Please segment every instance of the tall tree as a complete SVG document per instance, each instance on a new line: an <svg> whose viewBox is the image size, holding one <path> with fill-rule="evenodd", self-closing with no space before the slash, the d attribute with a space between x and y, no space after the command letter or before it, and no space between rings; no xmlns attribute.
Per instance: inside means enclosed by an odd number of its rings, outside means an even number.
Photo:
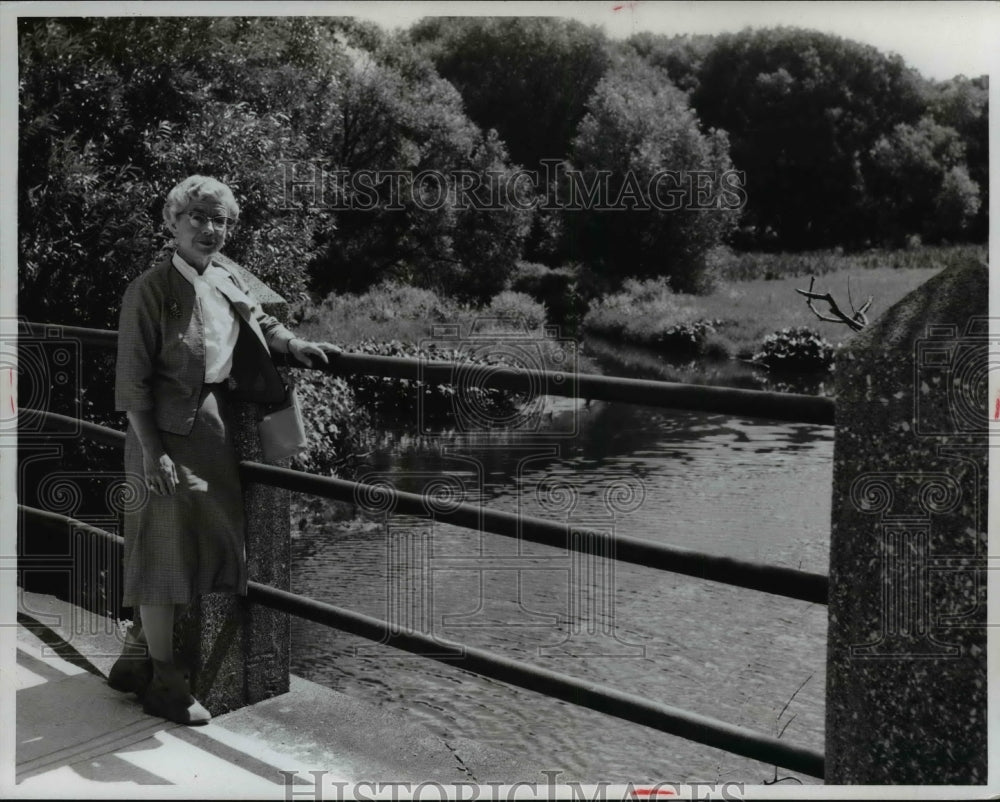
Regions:
<svg viewBox="0 0 1000 802"><path fill-rule="evenodd" d="M105 327L114 325L123 286L147 266L167 240L159 214L166 194L179 179L194 172L213 175L231 184L241 203L240 223L226 251L287 297L296 297L312 279L324 293L344 277L370 283L389 272L431 283L456 274L455 286L478 297L513 268L520 253L528 212L502 204L486 225L470 227L450 199L436 209L413 205L384 214L382 207L341 212L323 197L322 178L291 192L287 178L364 169L409 171L510 170L506 157L465 115L457 92L430 64L369 25L336 18L23 18L19 21L20 103L18 204L21 310L34 318ZM482 245L485 230L497 238L488 249Z"/></svg>
<svg viewBox="0 0 1000 802"><path fill-rule="evenodd" d="M873 147L868 182L872 203L871 214L878 222L881 235L888 243L900 245L912 234L931 241L963 239L979 211L981 203L979 185L971 179L965 165L965 146L959 133L953 127L941 125L928 115L922 118L914 125L900 123L887 135L880 138Z"/></svg>
<svg viewBox="0 0 1000 802"><path fill-rule="evenodd" d="M896 55L884 55L874 48L820 32L779 27L719 36L701 63L691 101L704 125L723 128L730 134L733 163L748 175L745 244L796 249L861 244L879 234L857 211L866 207L865 178L873 145L900 123L914 124L923 114L922 79Z"/></svg>
<svg viewBox="0 0 1000 802"><path fill-rule="evenodd" d="M970 181L978 186L980 194L980 210L969 223L967 235L975 240L984 241L988 235L989 153L988 76L984 75L971 79L961 75L947 81L931 83L927 91L927 111L938 124L955 129L964 144L966 171Z"/></svg>
<svg viewBox="0 0 1000 802"><path fill-rule="evenodd" d="M459 176L468 176L470 186L503 182L510 170L505 151L496 139L485 135L465 115L457 90L403 44L397 43L376 54L357 52L350 68L344 72L331 101L336 111L314 139L319 154L328 154L330 169L343 171L339 188L334 182L330 199L343 209L337 213L337 229L324 238L324 252L310 267L318 291L359 291L386 277L481 301L500 290L519 257L531 218L531 208L515 208L504 198L491 206L485 190L460 196Z"/></svg>
<svg viewBox="0 0 1000 802"><path fill-rule="evenodd" d="M313 219L280 206L274 174L280 160L301 158L310 151L283 109L306 105L310 92L328 80L292 50L303 51L299 22L197 18L23 18L19 21L20 107L18 200L21 309L35 318L113 327L121 294L128 281L148 266L167 240L160 213L166 193L180 179L191 173L208 173L230 183L242 205L240 226L229 241L228 252L285 295L293 296L304 288L304 263L312 256ZM295 95L283 106L273 100L278 90ZM204 57L205 41L213 41L213 58Z"/></svg>
<svg viewBox="0 0 1000 802"><path fill-rule="evenodd" d="M609 44L600 29L561 19L533 17L439 17L423 19L411 28L407 36L430 57L441 75L458 88L470 118L485 130L496 129L515 163L534 170L543 159L564 159L577 126L585 112L585 103L610 63Z"/></svg>
<svg viewBox="0 0 1000 802"><path fill-rule="evenodd" d="M596 86L573 146L572 169L562 189L566 238L571 255L616 282L628 277L668 276L676 290L698 291L708 252L722 241L737 223L741 199L734 184L725 132L702 133L683 93L671 84L662 71L632 59L611 70Z"/></svg>
<svg viewBox="0 0 1000 802"><path fill-rule="evenodd" d="M664 70L673 84L690 95L700 85L700 72L705 58L714 45L715 37L708 35L678 35L669 37L662 35L644 32L635 34L626 41L627 45L649 63Z"/></svg>

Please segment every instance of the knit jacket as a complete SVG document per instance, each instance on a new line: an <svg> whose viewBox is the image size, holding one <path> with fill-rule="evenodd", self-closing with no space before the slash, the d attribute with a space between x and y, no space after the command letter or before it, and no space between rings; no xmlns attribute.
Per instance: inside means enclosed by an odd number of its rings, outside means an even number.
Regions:
<svg viewBox="0 0 1000 802"><path fill-rule="evenodd" d="M205 353L203 312L194 288L171 263L172 254L128 284L123 298L119 321L115 392L116 409L122 412L152 410L159 429L181 435L189 434L193 426L205 374ZM285 386L271 359L271 353L286 353L293 334L275 318L265 313L242 279L232 271L227 271L235 287L250 299L250 304L233 302L240 326L229 382L235 399L276 404L285 398Z"/></svg>

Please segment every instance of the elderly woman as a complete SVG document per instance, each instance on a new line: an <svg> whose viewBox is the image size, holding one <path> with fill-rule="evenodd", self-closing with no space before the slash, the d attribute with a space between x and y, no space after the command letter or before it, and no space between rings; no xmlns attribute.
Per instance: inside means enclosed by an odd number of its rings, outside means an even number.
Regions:
<svg viewBox="0 0 1000 802"><path fill-rule="evenodd" d="M174 619L200 594L215 592L246 594L247 580L242 492L233 440L232 399L277 403L285 397L285 387L270 358L270 352L287 353L305 365L329 361L323 349L340 352L334 344L304 342L262 310L241 278L215 261L240 213L231 189L214 179L195 175L184 180L169 193L163 211L164 222L175 238L175 252L131 282L124 295L120 316L116 381L116 408L128 414L124 469L132 481L143 481L147 497L125 516L124 605L138 608L141 625L130 629L123 654L108 676L112 688L139 693L146 711L186 725L208 722L209 712L192 697L187 675L175 662L173 647Z"/></svg>

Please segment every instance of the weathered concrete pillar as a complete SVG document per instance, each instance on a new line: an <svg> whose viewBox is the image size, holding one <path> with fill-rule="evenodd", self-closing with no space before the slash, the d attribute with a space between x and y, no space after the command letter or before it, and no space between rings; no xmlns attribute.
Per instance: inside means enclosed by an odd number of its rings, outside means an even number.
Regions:
<svg viewBox="0 0 1000 802"><path fill-rule="evenodd" d="M247 603L244 598L220 594L208 594L192 605L188 615L178 622L175 633L176 647L182 658L192 669L195 695L214 716L289 691L290 634L288 615ZM247 525L246 543L249 579L285 590L290 589L290 494L287 490L254 484L244 484L244 503ZM237 420L237 450L241 459L263 461L256 432L257 405L238 401L234 404ZM266 312L287 322L288 306L284 299L243 269L242 274Z"/></svg>
<svg viewBox="0 0 1000 802"><path fill-rule="evenodd" d="M837 398L830 581L826 731L826 783L831 784L978 784L987 782L987 674L986 651L988 267L973 262L944 270L886 312L876 323L858 335L837 364Z"/></svg>

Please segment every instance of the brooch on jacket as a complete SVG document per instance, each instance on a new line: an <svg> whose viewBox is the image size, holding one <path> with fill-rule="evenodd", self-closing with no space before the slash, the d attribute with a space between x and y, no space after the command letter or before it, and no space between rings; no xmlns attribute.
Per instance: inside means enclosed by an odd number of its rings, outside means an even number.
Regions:
<svg viewBox="0 0 1000 802"><path fill-rule="evenodd" d="M167 301L167 311L170 318L177 319L181 318L181 311L178 302L173 298L169 298Z"/></svg>

